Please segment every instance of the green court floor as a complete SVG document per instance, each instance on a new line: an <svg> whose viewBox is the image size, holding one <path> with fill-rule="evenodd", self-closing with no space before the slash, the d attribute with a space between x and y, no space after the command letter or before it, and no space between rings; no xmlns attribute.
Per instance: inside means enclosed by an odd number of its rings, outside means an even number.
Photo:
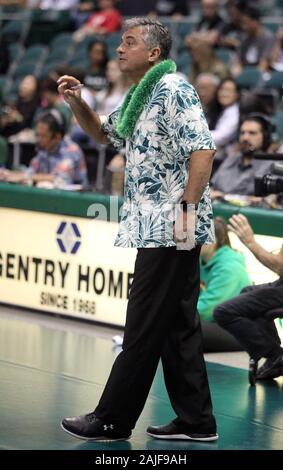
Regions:
<svg viewBox="0 0 283 470"><path fill-rule="evenodd" d="M160 424L168 422L174 416L163 384L161 367L159 368L146 405L130 441L111 443L87 443L74 438L61 430L60 423L62 417L91 412L99 398L117 352L113 347L110 334L104 329L92 324L82 330L79 322L72 322L71 329L67 320L53 318L46 324L44 315L34 315L33 320L27 320L23 314L6 309L0 313L0 373L1 379L0 412L1 421L0 432L0 449L59 450L126 450L130 449L145 450L180 450L257 449L266 450L283 449L283 377L265 384L259 382L255 388L248 387L246 370L211 363L207 364L216 418L220 437L217 443L196 443L153 440L144 433L148 424Z"/></svg>

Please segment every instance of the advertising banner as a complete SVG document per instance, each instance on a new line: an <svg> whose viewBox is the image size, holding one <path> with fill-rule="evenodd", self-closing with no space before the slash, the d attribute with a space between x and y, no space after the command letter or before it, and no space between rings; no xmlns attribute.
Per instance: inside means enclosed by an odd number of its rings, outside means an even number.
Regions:
<svg viewBox="0 0 283 470"><path fill-rule="evenodd" d="M114 248L114 241L119 224L92 219L71 217L12 209L0 208L1 227L0 232L0 301L10 304L118 325L124 325L127 302L133 276L133 270L136 253L135 249Z"/></svg>

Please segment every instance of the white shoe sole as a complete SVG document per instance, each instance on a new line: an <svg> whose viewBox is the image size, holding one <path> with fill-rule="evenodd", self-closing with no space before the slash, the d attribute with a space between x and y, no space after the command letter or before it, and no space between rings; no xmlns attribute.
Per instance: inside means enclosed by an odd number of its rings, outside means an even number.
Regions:
<svg viewBox="0 0 283 470"><path fill-rule="evenodd" d="M215 441L219 438L218 434L208 437L192 437L185 434L164 435L157 435L147 432L148 435L154 438L159 439L178 440L182 440L201 441L207 441L205 442L211 441Z"/></svg>
<svg viewBox="0 0 283 470"><path fill-rule="evenodd" d="M128 440L132 437L130 436L126 438L111 438L104 436L96 438L82 437L84 436L78 435L68 430L61 424L61 428L67 433L79 439L89 441L111 442L118 441Z"/></svg>

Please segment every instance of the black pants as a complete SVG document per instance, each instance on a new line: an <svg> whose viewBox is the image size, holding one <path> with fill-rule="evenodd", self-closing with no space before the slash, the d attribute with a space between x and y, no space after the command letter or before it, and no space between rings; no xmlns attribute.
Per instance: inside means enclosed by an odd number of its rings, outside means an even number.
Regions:
<svg viewBox="0 0 283 470"><path fill-rule="evenodd" d="M225 302L214 309L214 317L218 324L231 333L239 342L252 358L257 360L263 357L273 357L282 354L282 350L280 347L280 339L273 321L268 320L264 318L265 313L273 309L283 307L283 278L274 282L255 286L250 286L243 289L240 295L231 300Z"/></svg>
<svg viewBox="0 0 283 470"><path fill-rule="evenodd" d="M215 422L212 412L211 400L203 354L200 322L196 309L199 291L199 246L190 251L177 251L175 247L169 248L147 248L138 250L132 287L128 304L123 349L116 359L100 401L95 411L96 415L106 423L111 423L133 429L138 418L142 411L152 383L160 358L162 359L166 388L177 417L186 423L213 426Z"/></svg>

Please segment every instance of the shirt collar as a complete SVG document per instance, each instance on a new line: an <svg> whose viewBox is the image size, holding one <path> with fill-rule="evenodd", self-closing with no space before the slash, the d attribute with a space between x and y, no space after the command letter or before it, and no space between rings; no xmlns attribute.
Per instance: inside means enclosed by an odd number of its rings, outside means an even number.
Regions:
<svg viewBox="0 0 283 470"><path fill-rule="evenodd" d="M243 162L243 158L244 158L242 154L241 153L239 160L238 165L241 170L245 170L253 167L253 160L248 164L244 164Z"/></svg>

